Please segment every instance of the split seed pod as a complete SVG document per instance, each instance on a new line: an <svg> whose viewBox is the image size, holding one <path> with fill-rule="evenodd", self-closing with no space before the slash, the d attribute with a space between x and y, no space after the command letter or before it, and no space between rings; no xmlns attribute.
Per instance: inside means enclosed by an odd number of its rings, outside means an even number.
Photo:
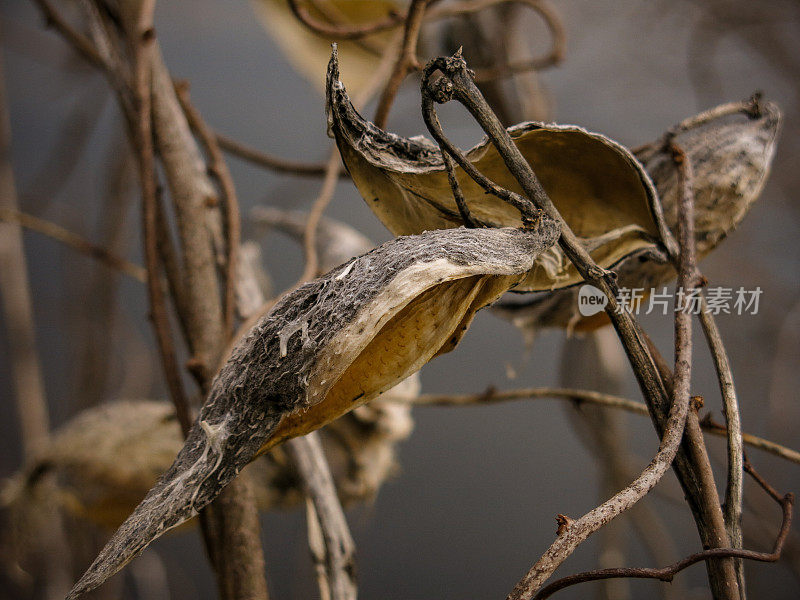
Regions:
<svg viewBox="0 0 800 600"><path fill-rule="evenodd" d="M695 205L695 239L698 258L706 256L740 223L759 196L769 174L782 118L779 108L773 103L753 99L743 102L719 106L680 123L659 139L636 150L636 155L648 171L658 191L667 224L673 232L677 231L678 182L676 165L665 143L670 132L675 132L674 143L683 149L694 170L693 188ZM610 322L604 312L584 318L578 312L578 287L545 294L538 294L532 301L516 305L509 304L492 309L500 316L511 320L530 338L541 328L554 327L577 331L590 331ZM629 257L615 267L620 287L647 291L675 279L675 272L671 264L652 261L645 256Z"/></svg>
<svg viewBox="0 0 800 600"><path fill-rule="evenodd" d="M308 433L377 396L415 372L436 355L450 351L457 345L478 309L490 303L524 278L535 258L554 244L559 234L555 221L543 215L535 229L450 229L394 239L288 294L239 342L212 383L211 392L174 463L115 534L67 597L71 600L103 583L167 530L184 522L213 500L252 458L286 439Z"/></svg>
<svg viewBox="0 0 800 600"><path fill-rule="evenodd" d="M608 268L629 255L656 246L665 227L655 192L648 175L628 149L605 137L576 126L529 122L510 127L508 132L533 169L559 212L600 266ZM339 77L337 52L334 47L327 74L327 107L330 133L335 138L345 165L365 202L394 235L406 235L428 230L458 227L464 224L456 204L438 146L423 137L405 138L383 131L365 119L355 110ZM521 222L520 212L504 201L487 193L457 166L456 175L472 217L486 227L519 227ZM537 261L536 266L517 289L521 291L552 290L577 283L583 280L558 247L553 247ZM503 188L522 194L522 190L493 145L486 139L465 154L481 173Z"/></svg>

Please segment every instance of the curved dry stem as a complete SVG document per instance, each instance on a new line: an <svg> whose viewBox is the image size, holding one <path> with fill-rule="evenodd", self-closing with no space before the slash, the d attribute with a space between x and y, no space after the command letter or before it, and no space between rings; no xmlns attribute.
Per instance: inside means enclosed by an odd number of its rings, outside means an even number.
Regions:
<svg viewBox="0 0 800 600"><path fill-rule="evenodd" d="M556 8L550 3L545 0L472 0L452 5L448 5L431 9L426 16L426 21L432 21L474 13L505 4L519 4L533 11L539 15L544 23L551 38L551 45L547 52L527 60L489 67L475 70L477 81L489 81L533 70L540 70L557 65L564 60L566 49L566 32L560 16Z"/></svg>
<svg viewBox="0 0 800 600"><path fill-rule="evenodd" d="M258 166L278 172L297 176L324 177L326 170L326 165L322 163L308 163L286 159L258 150L222 134L214 132L214 135L220 148L227 152Z"/></svg>
<svg viewBox="0 0 800 600"><path fill-rule="evenodd" d="M298 0L288 0L289 8L297 19L310 30L323 36L330 37L340 40L353 40L384 31L397 27L406 20L407 15L403 13L392 13L382 20L362 26L344 27L316 20Z"/></svg>
<svg viewBox="0 0 800 600"><path fill-rule="evenodd" d="M727 483L724 504L725 521L732 548L743 548L742 513L743 491L744 455L742 426L737 395L730 363L719 329L713 316L708 310L705 296L701 295L700 321L713 359L723 401L723 408L726 424L726 431L728 462L727 469ZM737 561L737 571L740 575L740 589L744 586L742 561Z"/></svg>
<svg viewBox="0 0 800 600"><path fill-rule="evenodd" d="M554 399L570 401L580 404L585 403L610 408L622 410L643 416L649 416L647 404L625 398L592 390L540 387L498 391L491 388L480 394L453 395L449 394L422 394L412 400L414 404L425 406L443 406L451 407L489 404L528 399ZM796 464L800 464L800 452L767 439L747 433L742 433L742 439L745 444ZM700 421L701 428L708 433L727 438L728 432L725 426L715 422L708 415Z"/></svg>
<svg viewBox="0 0 800 600"><path fill-rule="evenodd" d="M0 221L17 224L29 230L39 233L63 244L85 255L98 260L109 267L143 283L146 281L146 271L143 267L116 255L101 246L96 245L77 234L55 223L12 209L0 208Z"/></svg>

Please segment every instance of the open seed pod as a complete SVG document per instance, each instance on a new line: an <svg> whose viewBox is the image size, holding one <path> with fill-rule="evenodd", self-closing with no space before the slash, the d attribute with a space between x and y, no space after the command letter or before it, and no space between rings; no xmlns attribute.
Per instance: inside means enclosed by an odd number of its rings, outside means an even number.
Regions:
<svg viewBox="0 0 800 600"><path fill-rule="evenodd" d="M690 118L669 130L675 133L674 142L684 150L694 170L693 188L695 204L695 237L698 257L706 256L740 223L760 194L769 174L781 121L781 112L774 103L753 100L720 106ZM589 331L610 322L604 312L584 318L578 312L578 287L545 294L537 294L532 300L518 304L507 304L493 308L497 314L514 322L530 337L541 327L556 327L579 331ZM665 136L637 150L635 155L644 165L656 186L662 204L666 222L673 231L677 229L678 184L676 167L669 151L665 146ZM644 289L646 294L652 288L663 285L676 277L672 265L654 261L643 255L626 259L615 267L620 287Z"/></svg>
<svg viewBox="0 0 800 600"><path fill-rule="evenodd" d="M528 122L511 127L507 130L530 164L560 213L599 265L610 267L629 255L656 246L665 227L654 189L646 172L627 149L608 138L576 126ZM345 165L365 202L394 235L406 235L428 230L458 227L464 224L455 202L438 147L423 137L405 138L383 131L359 115L352 105L339 76L338 59L335 47L327 73L327 106L330 132L335 138ZM519 212L501 199L488 194L457 166L456 175L473 218L486 227L518 227L522 223ZM574 284L583 280L558 247L553 247L537 260L535 267L517 289L521 291L548 290ZM469 160L487 177L502 187L521 194L522 190L491 143L485 139L466 153Z"/></svg>
<svg viewBox="0 0 800 600"><path fill-rule="evenodd" d="M215 498L253 457L286 439L313 431L399 383L435 356L454 349L480 308L490 303L524 278L538 255L555 243L559 232L555 221L543 215L535 229L450 229L394 239L284 296L238 344L214 380L207 400L173 464L113 536L68 596L70 600L101 584L167 530L186 521Z"/></svg>
<svg viewBox="0 0 800 600"><path fill-rule="evenodd" d="M328 60L330 40L338 40L334 35L322 35L308 28L293 14L286 0L252 0L251 4L265 29L281 50L291 65L322 93L320 76ZM309 2L302 0L303 7L315 21L328 26L355 27L378 22L403 9L403 3L395 0L326 0L322 2ZM355 70L352 86L354 91L363 89L369 82L393 36L393 30L372 34L364 38L355 40L338 39L343 55Z"/></svg>

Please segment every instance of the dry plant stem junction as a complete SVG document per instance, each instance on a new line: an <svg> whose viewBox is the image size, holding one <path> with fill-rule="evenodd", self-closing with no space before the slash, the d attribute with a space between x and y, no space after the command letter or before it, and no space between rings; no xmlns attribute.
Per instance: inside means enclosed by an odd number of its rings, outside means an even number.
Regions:
<svg viewBox="0 0 800 600"><path fill-rule="evenodd" d="M552 217L562 226L559 245L584 278L602 291L608 299L606 310L623 344L647 403L654 423L662 439L659 453L640 478L616 496L582 518L564 527L555 543L509 595L509 600L532 597L554 570L582 541L606 522L639 500L658 480L677 452L688 410L688 383L674 404L671 399L671 383L659 371L646 343L646 336L628 312L618 310L617 289L614 274L599 268L561 217L531 168L479 92L463 59L458 54L453 57L435 59L424 69L422 87L422 111L426 124L443 151L451 156L485 190L502 198L521 210L523 223L535 221L538 208ZM464 105L486 132L526 194L527 199L499 188L480 174L459 150L445 137L435 113L434 102L442 103L455 99ZM723 527L721 533L708 515L721 511L718 501L712 507L701 476L711 468L697 463L705 452L680 456L675 464L677 473L692 508L705 547L727 547L727 535ZM712 591L715 598L735 600L740 597L731 560L707 562ZM668 257L678 253L664 225L662 238ZM439 71L442 77L434 81L432 76Z"/></svg>

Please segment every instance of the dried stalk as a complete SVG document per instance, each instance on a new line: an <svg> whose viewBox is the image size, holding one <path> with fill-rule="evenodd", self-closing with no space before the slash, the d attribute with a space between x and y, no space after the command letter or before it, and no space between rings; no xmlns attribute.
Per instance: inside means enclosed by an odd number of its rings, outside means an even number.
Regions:
<svg viewBox="0 0 800 600"><path fill-rule="evenodd" d="M745 469L768 494L782 507L782 522L774 543L772 552L768 553L732 548L718 548L702 551L691 555L672 565L661 568L625 568L603 569L581 573L562 578L548 585L536 595L535 600L544 600L560 590L579 583L615 578L633 578L656 579L670 583L676 574L698 562L722 558L732 558L752 560L762 562L775 562L780 559L791 528L793 513L794 495L790 493L781 497L753 468L746 460Z"/></svg>
<svg viewBox="0 0 800 600"><path fill-rule="evenodd" d="M701 295L700 321L711 352L718 378L723 402L723 408L726 424L727 451L728 455L727 482L724 504L724 515L726 527L732 548L743 548L742 515L744 459L743 436L738 401L730 362L714 317L707 309L705 297ZM738 580L743 599L745 588L744 583L743 562L737 559L736 566Z"/></svg>
<svg viewBox="0 0 800 600"><path fill-rule="evenodd" d="M585 279L603 292L608 300L606 310L624 346L657 427L661 432L663 442L659 452L659 459L675 458L668 453L674 440L675 403L670 407L668 420L663 420L668 404L665 381L656 369L653 357L645 346L645 336L628 312L619 309L616 296L616 284L612 274L597 266L560 216L532 170L479 93L460 55L449 58L436 59L427 66L423 75L423 117L434 138L476 182L489 192L498 195L520 210L524 221L535 219L534 205L543 210L560 223L562 234L559 243L564 252ZM445 102L454 98L463 104L477 120L497 148L508 168L518 181L528 199L498 188L479 173L464 156L444 135L433 108L433 102ZM517 586L508 598L530 597L545 581L537 575L537 568L562 562L574 548L567 544L562 546L557 541L551 549ZM710 497L696 492L708 492L708 487L699 484L695 479L707 475L699 469L679 468L678 473L685 490L693 496L694 503L713 515L714 507L709 505ZM709 572L716 598L732 598L727 594L737 582L728 573ZM698 526L704 538L719 537L717 525L697 518ZM663 224L662 240L670 253L675 253ZM431 75L438 70L444 76L431 85ZM700 447L691 457L696 464L702 457ZM624 501L613 508L623 510L631 505ZM657 468L655 473L646 471L643 475L648 478L659 473ZM581 521L582 528L588 524Z"/></svg>
<svg viewBox="0 0 800 600"><path fill-rule="evenodd" d="M219 363L226 337L224 328L223 309L218 284L212 237L207 226L207 212L210 204L216 204L216 192L204 169L204 163L174 89L171 77L156 46L154 46L152 73L153 128L160 158L164 168L174 206L183 264L183 281L188 302L188 341L192 356L193 374L204 387Z"/></svg>
<svg viewBox="0 0 800 600"><path fill-rule="evenodd" d="M320 218L333 197L341 170L341 163L338 150L334 147L327 162L325 175L321 189L313 204L307 220L303 240L305 263L303 272L294 287L314 278L317 274L319 261L316 246L317 228Z"/></svg>
<svg viewBox="0 0 800 600"><path fill-rule="evenodd" d="M559 399L573 402L579 405L588 404L621 410L648 417L649 412L646 404L621 397L591 390L542 387L499 391L490 388L479 394L452 395L446 394L423 394L411 400L414 404L426 406L459 406L488 404L527 399ZM800 464L800 452L761 437L743 432L742 439L746 445L759 449L796 464ZM709 415L700 420L700 425L703 430L715 435L727 437L728 433L726 427L713 421Z"/></svg>
<svg viewBox="0 0 800 600"><path fill-rule="evenodd" d="M143 283L146 281L146 272L144 268L114 254L105 248L92 243L81 236L57 224L14 209L0 208L0 222L13 223L51 238L79 252L97 260L109 267Z"/></svg>
<svg viewBox="0 0 800 600"><path fill-rule="evenodd" d="M412 0L405 22L401 48L390 77L380 97L374 120L377 127L384 128L392 105L402 82L408 74L419 69L420 65L416 54L416 50L424 15L430 0Z"/></svg>
<svg viewBox="0 0 800 600"><path fill-rule="evenodd" d="M322 597L325 598L325 589L329 591L331 600L355 600L357 593L355 562L355 545L351 536L317 432L313 432L305 436L289 440L284 447L299 471L303 488L313 505L309 520L316 516L324 541L325 580L321 580ZM309 528L313 527L310 521Z"/></svg>
<svg viewBox="0 0 800 600"><path fill-rule="evenodd" d="M310 176L317 177L324 176L326 169L326 165L321 163L317 164L294 161L277 157L255 149L220 133L213 133L220 148L236 156L259 166L282 173L300 176Z"/></svg>
<svg viewBox="0 0 800 600"><path fill-rule="evenodd" d="M205 122L197 109L190 103L188 83L176 85L176 93L192 129L198 133L210 160L209 171L217 180L221 188L227 234L226 239L225 288L224 317L225 329L230 335L233 331L234 323L236 271L238 263L237 256L241 240L239 203L233 181L215 136Z"/></svg>

